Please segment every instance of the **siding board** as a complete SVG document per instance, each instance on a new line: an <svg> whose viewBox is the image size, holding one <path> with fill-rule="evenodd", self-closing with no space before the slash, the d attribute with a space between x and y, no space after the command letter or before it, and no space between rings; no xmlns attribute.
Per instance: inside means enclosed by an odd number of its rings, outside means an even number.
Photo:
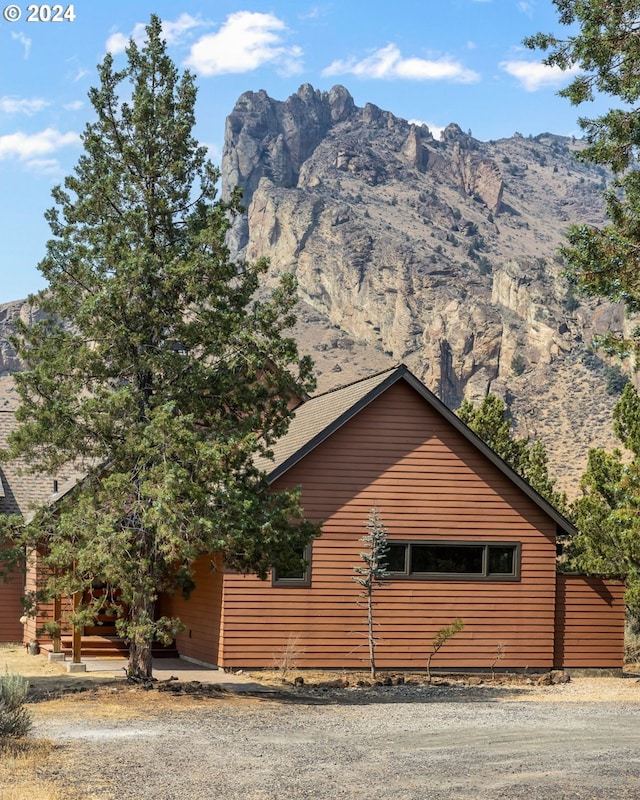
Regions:
<svg viewBox="0 0 640 800"><path fill-rule="evenodd" d="M557 594L555 648L555 664L561 668L621 668L624 652L624 585L618 582L577 575L558 575Z"/></svg>
<svg viewBox="0 0 640 800"><path fill-rule="evenodd" d="M222 657L220 663L228 667L270 667L294 637L301 652L297 667L365 667L368 660L365 612L358 604L359 587L352 580L354 566L359 566L366 520L372 506L377 506L391 540L521 542L521 579L508 581L395 579L377 593L378 648L376 657L380 667L424 669L434 635L457 616L463 617L466 627L434 658L434 668L489 668L499 643L506 645L501 667L552 667L554 656L555 566L555 523L455 429L451 427L408 386L399 381L281 477L273 488L302 485L302 503L308 518L324 521L322 536L313 543L311 588L278 588L252 577L225 572Z"/></svg>

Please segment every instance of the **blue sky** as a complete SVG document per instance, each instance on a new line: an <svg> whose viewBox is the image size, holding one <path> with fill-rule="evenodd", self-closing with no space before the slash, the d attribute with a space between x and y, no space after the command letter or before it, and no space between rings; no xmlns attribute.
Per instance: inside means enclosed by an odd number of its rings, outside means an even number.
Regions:
<svg viewBox="0 0 640 800"><path fill-rule="evenodd" d="M72 9L62 21L27 21L29 2L18 2L0 22L0 302L19 299L45 286L36 266L43 256L49 232L43 214L52 205L50 189L71 172L81 152L79 135L93 114L86 92L98 83L96 66L109 49L119 63L128 37L140 38L152 12L163 18L170 55L179 66L194 71L199 87L196 134L218 164L222 148L225 117L243 91L264 89L275 99L285 99L304 82L326 91L336 84L345 85L360 107L369 101L409 120L425 121L434 132L453 121L483 140L548 131L565 135L578 134L578 110L555 94L570 78L540 65L540 56L521 47L522 38L540 30L564 33L551 0L396 0L320 0L215 1L123 0L80 0L61 9ZM40 5L42 17L57 7ZM17 10L21 13L17 22L5 19ZM603 108L586 108L589 116Z"/></svg>

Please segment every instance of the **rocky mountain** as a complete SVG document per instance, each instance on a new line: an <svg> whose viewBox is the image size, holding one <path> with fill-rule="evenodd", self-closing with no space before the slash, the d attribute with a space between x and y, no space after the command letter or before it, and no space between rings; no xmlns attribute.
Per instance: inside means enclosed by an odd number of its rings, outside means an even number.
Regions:
<svg viewBox="0 0 640 800"><path fill-rule="evenodd" d="M594 334L623 326L621 308L576 297L563 277L557 251L568 223L604 221L602 195L607 173L575 159L582 143L552 134L481 142L451 123L437 140L425 125L412 124L371 104L359 109L344 86L323 93L306 84L284 102L272 99L264 91L243 93L227 120L222 167L223 195L240 185L248 212L233 228L233 255L250 259L269 256L274 277L286 269L296 272L302 302L297 336L316 361L321 389L402 360L453 409L466 397L476 401L489 390L506 398L521 435L539 436L548 448L552 470L571 494L575 494L589 446L612 446L611 411L621 380L619 370L589 349Z"/></svg>
<svg viewBox="0 0 640 800"><path fill-rule="evenodd" d="M320 391L403 361L453 409L465 396L477 402L489 390L506 399L520 434L543 439L560 486L575 496L589 446L613 446L611 411L624 376L589 346L594 334L623 327L621 308L575 296L563 277L557 251L569 222L602 222L605 172L576 160L582 143L550 134L481 142L452 123L436 139L425 125L412 124L370 104L358 109L347 89L337 86L325 93L305 85L285 101L272 100L264 91L243 93L227 120L222 167L223 196L240 185L247 211L234 227L230 240L234 257L253 259L266 255L271 261L273 279L287 269L296 272L301 299L295 333L303 351L314 356ZM35 313L22 300L0 306L0 378L21 367L8 341L18 316L29 323Z"/></svg>

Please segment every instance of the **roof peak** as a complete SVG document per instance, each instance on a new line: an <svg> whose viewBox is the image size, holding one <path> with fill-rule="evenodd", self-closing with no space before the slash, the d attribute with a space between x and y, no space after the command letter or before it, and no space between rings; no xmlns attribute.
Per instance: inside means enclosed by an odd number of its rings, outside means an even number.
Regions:
<svg viewBox="0 0 640 800"><path fill-rule="evenodd" d="M324 396L335 393L356 385L365 381L371 380L387 374L391 374L399 370L408 371L407 366L403 363L398 363L396 365L362 377L344 384L339 385L318 394L311 395L305 402L309 400L315 400Z"/></svg>

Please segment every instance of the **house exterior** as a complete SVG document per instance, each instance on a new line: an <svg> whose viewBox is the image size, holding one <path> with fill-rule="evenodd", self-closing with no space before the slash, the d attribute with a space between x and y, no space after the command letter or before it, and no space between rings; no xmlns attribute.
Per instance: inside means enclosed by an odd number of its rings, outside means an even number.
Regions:
<svg viewBox="0 0 640 800"><path fill-rule="evenodd" d="M164 598L162 612L179 616L187 629L177 637L177 648L184 657L229 668L269 667L293 657L297 667L360 668L368 664L367 622L353 568L361 564L362 539L370 509L376 507L387 530L393 574L376 595L377 665L382 668L424 669L437 630L461 616L466 626L434 659L433 668L488 670L500 652L499 667L512 669L587 668L621 668L623 661L624 585L611 581L556 573L556 539L559 532L573 532L572 526L476 436L403 365L311 399L299 406L288 433L275 446L273 461L260 463L275 490L300 485L305 516L322 523L322 535L312 543L305 574L282 576L273 573L268 581L225 571L219 560L204 557L197 566L196 588L190 599Z"/></svg>
<svg viewBox="0 0 640 800"><path fill-rule="evenodd" d="M298 574L271 574L267 581L227 571L219 554L203 556L196 564L196 587L188 600L178 594L160 598L159 613L178 616L186 626L175 642L181 657L227 668L269 668L287 659L298 667L359 669L368 666L367 619L353 567L360 566L366 520L375 506L388 532L391 575L374 597L378 668L424 670L435 633L460 616L466 626L434 657L433 669L487 670L500 654L499 669L621 668L623 662L624 586L618 582L556 573L556 539L559 532L573 533L570 523L532 489L454 415L404 365L301 402L287 434L275 445L273 460L260 462L274 490L300 485L305 516L322 524L322 532L309 549L307 570ZM17 592L0 583L0 609L17 601ZM7 629L11 638L22 635L12 620ZM23 633L28 641L41 620Z"/></svg>

